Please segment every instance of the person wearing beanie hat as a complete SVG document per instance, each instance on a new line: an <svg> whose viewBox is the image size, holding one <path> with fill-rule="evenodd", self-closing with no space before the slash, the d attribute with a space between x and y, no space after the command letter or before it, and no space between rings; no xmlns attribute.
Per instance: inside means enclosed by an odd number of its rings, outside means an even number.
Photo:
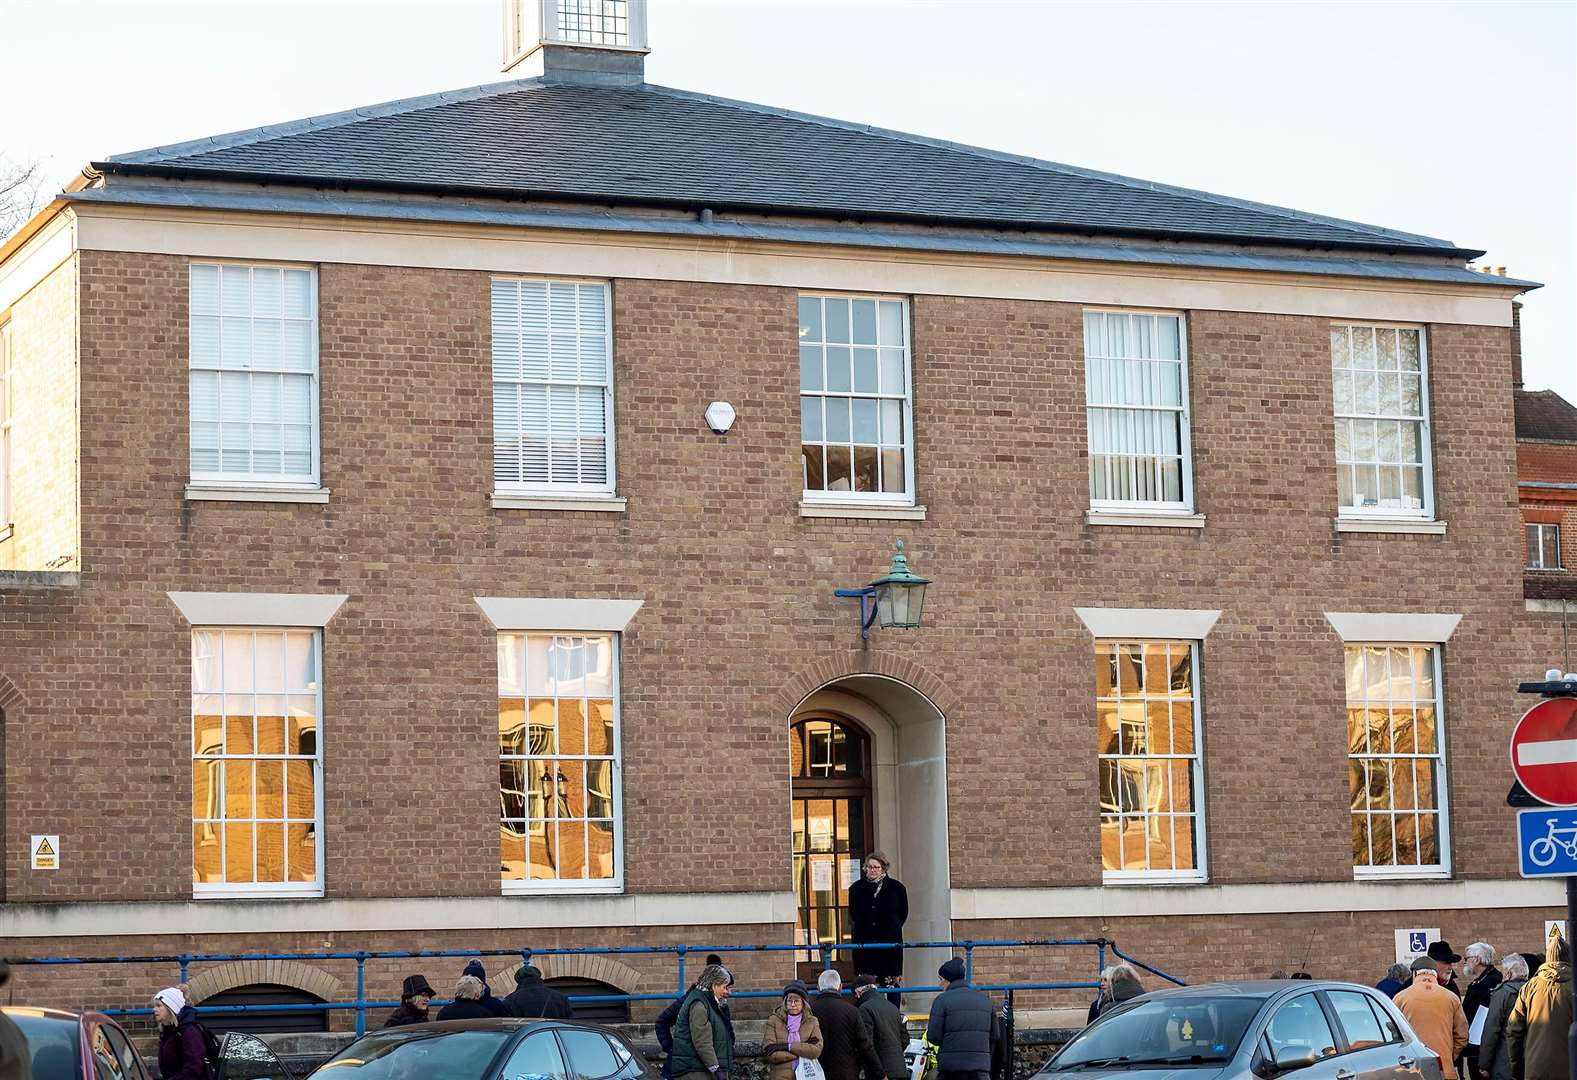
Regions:
<svg viewBox="0 0 1577 1080"><path fill-rule="evenodd" d="M1520 1080L1570 1080L1568 1068L1568 1032L1572 1022L1571 959L1568 944L1557 928L1552 928L1543 964L1521 989L1506 1024L1505 1038L1512 1075Z"/></svg>
<svg viewBox="0 0 1577 1080"><path fill-rule="evenodd" d="M573 1010L567 996L545 983L541 970L527 962L519 968L515 975L516 989L503 999L510 1015L523 1018L573 1019Z"/></svg>
<svg viewBox="0 0 1577 1080"><path fill-rule="evenodd" d="M876 975L862 974L856 978L854 992L860 1015L870 1037L876 1054L888 1078L900 1078L907 1075L908 1070L905 1058L905 1050L909 1041L908 1033L898 1006L885 994L876 989L881 981Z"/></svg>
<svg viewBox="0 0 1577 1080"><path fill-rule="evenodd" d="M424 1023L429 1020L429 1002L436 993L422 974L407 976L403 982L400 1006L395 1009L385 1021L383 1027L388 1028Z"/></svg>
<svg viewBox="0 0 1577 1080"><path fill-rule="evenodd" d="M1440 983L1436 959L1424 954L1412 962L1413 979L1408 988L1398 993L1393 1001L1422 1041L1440 1058L1444 1080L1456 1080L1458 1074L1454 1063L1468 1044L1468 1025L1460 998Z"/></svg>
<svg viewBox="0 0 1577 1080"><path fill-rule="evenodd" d="M731 991L732 977L724 966L716 964L706 966L694 986L681 1002L671 1035L673 1049L670 1054L670 1066L674 1080L726 1080L733 1063L734 1041L732 1026L725 1019L721 1007Z"/></svg>
<svg viewBox="0 0 1577 1080"><path fill-rule="evenodd" d="M810 994L805 984L797 980L785 985L780 1005L767 1021L761 1054L768 1063L768 1080L792 1080L802 1061L816 1061L824 1049L820 1024L810 1007Z"/></svg>
<svg viewBox="0 0 1577 1080"><path fill-rule="evenodd" d="M510 1016L510 1011L504 1002L493 994L487 979L485 968L480 959L472 959L463 970L462 975L476 978L482 985L482 991L479 1003L488 1015L499 1017Z"/></svg>
<svg viewBox="0 0 1577 1080"><path fill-rule="evenodd" d="M988 995L967 985L965 964L956 956L942 964L937 972L946 988L933 1001L925 1037L926 1042L937 1047L937 1067L944 1080L966 1080L961 1074L967 1074L968 1080L984 1080L992 1068L992 1053L1000 1038L1000 1027L996 1010Z"/></svg>
<svg viewBox="0 0 1577 1080"><path fill-rule="evenodd" d="M158 1062L160 1071L165 1080L212 1080L212 1072L206 1057L206 1047L203 1029L197 1021L196 1009L190 1006L181 988L171 987L159 991L153 998L154 1017L159 1026Z"/></svg>

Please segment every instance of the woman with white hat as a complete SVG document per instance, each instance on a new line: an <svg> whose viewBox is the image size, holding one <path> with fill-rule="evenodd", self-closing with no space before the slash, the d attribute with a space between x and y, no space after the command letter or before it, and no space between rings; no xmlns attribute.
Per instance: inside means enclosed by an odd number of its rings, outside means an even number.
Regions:
<svg viewBox="0 0 1577 1080"><path fill-rule="evenodd" d="M214 1080L207 1059L203 1027L198 1023L196 1009L188 1004L181 988L172 987L158 991L153 1000L154 1016L160 1027L158 1055L160 1071L165 1080Z"/></svg>

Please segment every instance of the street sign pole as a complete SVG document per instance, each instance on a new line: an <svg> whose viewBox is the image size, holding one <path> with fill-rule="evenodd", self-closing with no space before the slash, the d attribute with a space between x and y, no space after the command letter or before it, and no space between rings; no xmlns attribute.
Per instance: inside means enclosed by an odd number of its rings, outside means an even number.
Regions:
<svg viewBox="0 0 1577 1080"><path fill-rule="evenodd" d="M1571 976L1573 1001L1577 1001L1577 951L1573 950L1570 935L1577 927L1577 875L1568 874L1566 878L1567 938L1569 965ZM1519 686L1519 693L1535 693L1547 698L1568 698L1577 697L1577 680L1567 679L1548 679L1541 683L1524 683ZM1577 1011L1573 1011L1573 1018L1568 1030L1568 1062L1569 1076L1577 1079ZM1519 844L1522 832L1519 827ZM1552 671L1546 675L1558 675Z"/></svg>

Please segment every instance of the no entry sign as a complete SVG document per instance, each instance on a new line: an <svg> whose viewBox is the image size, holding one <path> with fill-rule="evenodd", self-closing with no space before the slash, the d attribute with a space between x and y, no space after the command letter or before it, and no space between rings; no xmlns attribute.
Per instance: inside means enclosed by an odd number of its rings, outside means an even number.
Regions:
<svg viewBox="0 0 1577 1080"><path fill-rule="evenodd" d="M1577 697L1545 699L1528 710L1515 726L1511 741L1511 760L1514 773L1527 792L1542 802L1555 806L1577 806Z"/></svg>

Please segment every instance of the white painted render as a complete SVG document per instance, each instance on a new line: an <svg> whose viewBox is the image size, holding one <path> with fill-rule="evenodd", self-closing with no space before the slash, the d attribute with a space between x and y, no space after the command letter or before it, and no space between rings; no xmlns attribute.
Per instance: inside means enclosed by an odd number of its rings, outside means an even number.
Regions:
<svg viewBox="0 0 1577 1080"><path fill-rule="evenodd" d="M1462 618L1461 614L1428 614L1361 612L1324 612L1325 617L1344 641L1367 642L1411 642L1437 644L1447 642Z"/></svg>
<svg viewBox="0 0 1577 1080"><path fill-rule="evenodd" d="M643 604L642 600L596 599L474 597L475 601L495 627L502 631L590 631L623 632Z"/></svg>
<svg viewBox="0 0 1577 1080"><path fill-rule="evenodd" d="M252 626L325 627L347 598L349 594L309 594L230 592L167 592L169 597L192 626Z"/></svg>
<svg viewBox="0 0 1577 1080"><path fill-rule="evenodd" d="M1221 615L1221 610L1108 608L1074 608L1075 612L1096 639L1153 639L1203 641Z"/></svg>

